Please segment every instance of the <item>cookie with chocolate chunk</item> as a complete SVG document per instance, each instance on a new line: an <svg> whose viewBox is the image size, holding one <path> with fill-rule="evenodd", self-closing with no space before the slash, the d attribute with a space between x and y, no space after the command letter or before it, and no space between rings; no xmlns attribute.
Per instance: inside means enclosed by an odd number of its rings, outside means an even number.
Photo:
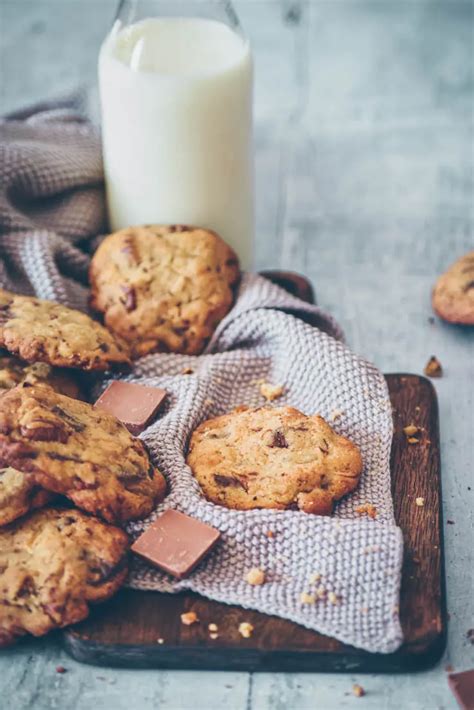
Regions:
<svg viewBox="0 0 474 710"><path fill-rule="evenodd" d="M5 468L0 468L0 527L6 525L29 511L43 506L52 499L53 495L49 492L36 486L32 479L28 475L10 467Z"/></svg>
<svg viewBox="0 0 474 710"><path fill-rule="evenodd" d="M124 531L106 524L77 510L66 510L49 508L34 512L0 531L0 646L8 645L26 633L40 636L54 629L78 622L87 617L89 612L89 604L104 601L113 595L124 582L127 572L128 537Z"/></svg>
<svg viewBox="0 0 474 710"><path fill-rule="evenodd" d="M49 385L58 392L73 398L83 399L83 395L72 370L67 370L63 368L55 368L44 362L37 362L29 363L18 358L3 350L0 350L0 390L10 389L25 382L29 384L45 383Z"/></svg>
<svg viewBox="0 0 474 710"><path fill-rule="evenodd" d="M453 323L474 325L474 250L459 259L443 274L439 277L435 285L432 296L433 309L443 319Z"/></svg>
<svg viewBox="0 0 474 710"><path fill-rule="evenodd" d="M105 328L85 314L57 303L26 296L20 296L0 289L0 347L28 362L45 362L54 366L103 371L131 365L127 345L115 337Z"/></svg>
<svg viewBox="0 0 474 710"><path fill-rule="evenodd" d="M194 355L201 353L211 337L217 325L230 309L233 302L233 288L239 277L238 259L232 249L214 232L199 228L173 225L167 226L150 226L126 228L108 236L101 244L92 258L90 271L91 293L91 307L104 314L104 321L108 328L130 344L134 359L153 352L173 352Z"/></svg>
<svg viewBox="0 0 474 710"><path fill-rule="evenodd" d="M332 512L334 503L357 487L362 471L362 459L358 447L347 439L335 433L322 417L306 415L294 408L286 406L278 408L265 407L250 409L242 407L228 414L204 422L192 433L187 461L208 500L232 509L245 510L257 508L298 509L308 513L327 515Z"/></svg>
<svg viewBox="0 0 474 710"><path fill-rule="evenodd" d="M79 507L110 522L122 522L143 517L149 514L165 492L165 481L161 474L151 463L143 443L131 435L122 423L113 416L86 403L58 394L47 385L20 385L0 396L0 465L12 467L27 474L34 484L49 491L65 495Z"/></svg>

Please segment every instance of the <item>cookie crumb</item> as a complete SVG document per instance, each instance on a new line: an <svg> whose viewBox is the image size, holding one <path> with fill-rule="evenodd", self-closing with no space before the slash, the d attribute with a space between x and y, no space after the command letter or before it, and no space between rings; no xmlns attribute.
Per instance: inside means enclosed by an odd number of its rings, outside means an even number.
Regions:
<svg viewBox="0 0 474 710"><path fill-rule="evenodd" d="M311 584L317 584L321 579L321 574L317 573L313 573L310 577L309 582Z"/></svg>
<svg viewBox="0 0 474 710"><path fill-rule="evenodd" d="M327 596L328 600L331 604L336 605L339 603L339 600L337 596L334 592L330 591Z"/></svg>
<svg viewBox="0 0 474 710"><path fill-rule="evenodd" d="M238 630L240 634L243 638L250 638L253 632L254 628L252 624L248 622L243 622L239 624Z"/></svg>
<svg viewBox="0 0 474 710"><path fill-rule="evenodd" d="M329 418L329 422L334 422L338 419L343 416L344 412L343 410L339 409L335 409L330 413Z"/></svg>
<svg viewBox="0 0 474 710"><path fill-rule="evenodd" d="M185 375L193 374L194 373L194 369L190 367L187 367L182 370L182 374Z"/></svg>
<svg viewBox="0 0 474 710"><path fill-rule="evenodd" d="M358 506L355 510L358 515L362 515L366 514L369 518L375 519L377 515L377 508L372 504L368 503L364 503L363 505Z"/></svg>
<svg viewBox="0 0 474 710"><path fill-rule="evenodd" d="M157 641L158 644L160 645L164 644L164 639L162 638L158 638Z"/></svg>
<svg viewBox="0 0 474 710"><path fill-rule="evenodd" d="M327 591L325 587L321 585L316 589L316 594L319 599L323 599L326 597Z"/></svg>
<svg viewBox="0 0 474 710"><path fill-rule="evenodd" d="M361 697L365 695L366 693L362 686L358 684L354 684L352 688L352 690L353 694L357 697Z"/></svg>
<svg viewBox="0 0 474 710"><path fill-rule="evenodd" d="M283 393L284 389L283 385L273 385L267 382L260 383L260 392L263 397L269 401L272 401L279 398Z"/></svg>
<svg viewBox="0 0 474 710"><path fill-rule="evenodd" d="M424 374L432 378L439 378L443 376L443 371L442 366L439 360L433 354L430 358L426 364L424 370Z"/></svg>
<svg viewBox="0 0 474 710"><path fill-rule="evenodd" d="M218 630L218 626L214 623L209 623L208 626L208 630L211 632L217 632Z"/></svg>
<svg viewBox="0 0 474 710"><path fill-rule="evenodd" d="M269 530L265 532L266 537L271 539L275 537L275 535L274 531L270 530Z"/></svg>
<svg viewBox="0 0 474 710"><path fill-rule="evenodd" d="M60 665L56 667L56 673L63 674L67 672L67 670L64 666Z"/></svg>
<svg viewBox="0 0 474 710"><path fill-rule="evenodd" d="M196 613L192 611L181 614L181 623L188 626L193 624L199 622L199 620Z"/></svg>
<svg viewBox="0 0 474 710"><path fill-rule="evenodd" d="M316 598L314 594L311 594L304 592L300 594L300 600L302 604L313 604L316 602Z"/></svg>
<svg viewBox="0 0 474 710"><path fill-rule="evenodd" d="M265 581L265 572L258 568L251 568L245 577L245 581L249 584L255 586L262 585Z"/></svg>
<svg viewBox="0 0 474 710"><path fill-rule="evenodd" d="M415 501L415 502L418 507L423 507L424 505L424 500L426 500L422 497L417 497Z"/></svg>

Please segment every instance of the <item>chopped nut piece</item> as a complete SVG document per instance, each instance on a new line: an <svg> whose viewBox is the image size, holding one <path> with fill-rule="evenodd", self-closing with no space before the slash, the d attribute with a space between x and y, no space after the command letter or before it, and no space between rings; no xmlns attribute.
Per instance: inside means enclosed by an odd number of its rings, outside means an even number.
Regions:
<svg viewBox="0 0 474 710"><path fill-rule="evenodd" d="M239 624L238 630L241 636L245 638L250 638L254 629L253 625L251 623L247 622L243 622Z"/></svg>
<svg viewBox="0 0 474 710"><path fill-rule="evenodd" d="M412 437L418 434L419 433L419 429L420 428L415 425L411 424L412 425L404 426L403 431L407 437Z"/></svg>
<svg viewBox="0 0 474 710"><path fill-rule="evenodd" d="M258 586L263 584L265 580L265 572L258 568L251 568L244 578L250 585Z"/></svg>
<svg viewBox="0 0 474 710"><path fill-rule="evenodd" d="M353 694L357 697L361 697L365 695L366 694L365 691L362 686L358 685L359 684L354 684L352 688L352 690Z"/></svg>
<svg viewBox="0 0 474 710"><path fill-rule="evenodd" d="M414 437L408 437L407 441L408 441L409 444L419 444L420 442L418 438Z"/></svg>
<svg viewBox="0 0 474 710"><path fill-rule="evenodd" d="M219 637L219 634L215 632L213 632L209 634L210 639L215 640Z"/></svg>
<svg viewBox="0 0 474 710"><path fill-rule="evenodd" d="M369 517L373 519L375 519L377 515L377 509L374 505L369 503L364 503L366 504L361 505L356 508L356 513L360 515L364 515L365 514Z"/></svg>
<svg viewBox="0 0 474 710"><path fill-rule="evenodd" d="M310 584L317 584L321 579L321 574L317 573L313 573L310 578L309 580Z"/></svg>
<svg viewBox="0 0 474 710"><path fill-rule="evenodd" d="M330 591L327 596L328 600L331 604L337 605L339 602L339 600L337 596L334 592Z"/></svg>
<svg viewBox="0 0 474 710"><path fill-rule="evenodd" d="M182 372L183 375L193 374L194 372L193 368L189 367L187 367L183 369Z"/></svg>
<svg viewBox="0 0 474 710"><path fill-rule="evenodd" d="M265 534L267 538L274 538L275 536L275 535L274 531L270 530L267 530Z"/></svg>
<svg viewBox="0 0 474 710"><path fill-rule="evenodd" d="M305 592L302 592L300 596L300 600L302 604L314 604L316 601L316 596L313 594L309 594Z"/></svg>
<svg viewBox="0 0 474 710"><path fill-rule="evenodd" d="M199 620L195 612L191 611L192 612L188 612L181 614L181 622L185 625L191 625L199 621Z"/></svg>
<svg viewBox="0 0 474 710"><path fill-rule="evenodd" d="M329 416L329 421L334 422L338 419L344 414L343 410L337 409L336 409L332 411Z"/></svg>
<svg viewBox="0 0 474 710"><path fill-rule="evenodd" d="M422 497L417 497L415 502L418 507L423 507L424 505L424 498Z"/></svg>
<svg viewBox="0 0 474 710"><path fill-rule="evenodd" d="M284 388L282 385L273 385L266 382L260 383L260 392L263 397L268 400L272 401L278 398L283 394Z"/></svg>
<svg viewBox="0 0 474 710"><path fill-rule="evenodd" d="M439 361L435 356L431 356L424 368L424 374L432 378L437 378L442 377L443 373L442 365Z"/></svg>
<svg viewBox="0 0 474 710"><path fill-rule="evenodd" d="M208 624L208 630L211 632L216 632L218 631L218 627L215 623L212 623Z"/></svg>

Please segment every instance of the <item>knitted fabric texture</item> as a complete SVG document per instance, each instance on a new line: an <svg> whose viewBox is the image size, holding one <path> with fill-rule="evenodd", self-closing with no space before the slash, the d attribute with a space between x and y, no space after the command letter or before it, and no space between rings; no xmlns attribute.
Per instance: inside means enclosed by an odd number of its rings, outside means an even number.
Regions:
<svg viewBox="0 0 474 710"><path fill-rule="evenodd" d="M168 393L164 411L142 435L154 462L167 478L169 495L148 519L127 525L129 533L136 538L165 508L173 507L221 530L222 540L212 554L186 579L179 582L135 558L128 583L133 588L176 592L189 589L213 599L283 617L371 652L393 652L402 642L398 611L403 542L401 532L395 525L390 489L389 458L392 434L391 407L385 380L377 369L356 355L343 343L339 327L317 307L303 303L259 276L247 274L243 277L234 308L220 324L203 355L196 357L165 354L148 355L139 360L125 380L163 387ZM96 132L87 124L68 119L67 112L26 115L25 120L0 122L0 285L6 289L54 300L85 311L87 307L87 273L90 257L105 222L100 145ZM357 443L363 454L364 468L359 489L338 504L332 517L313 516L297 511L232 511L206 501L185 462L186 446L192 431L202 420L228 412L239 404L264 405L256 380L284 385L284 392L274 405L289 404L309 414L318 413L330 420L335 409L342 413L331 423L336 431ZM245 581L246 572L255 567L265 570L265 584L253 587ZM365 503L375 504L378 516L374 520L356 513L356 507ZM317 597L314 603L302 603L303 592ZM184 368L191 368L193 373L182 375Z"/></svg>

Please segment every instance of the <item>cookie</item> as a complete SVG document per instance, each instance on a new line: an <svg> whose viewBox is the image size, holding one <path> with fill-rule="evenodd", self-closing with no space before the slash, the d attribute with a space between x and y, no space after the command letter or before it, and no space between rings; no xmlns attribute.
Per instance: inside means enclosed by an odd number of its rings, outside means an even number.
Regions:
<svg viewBox="0 0 474 710"><path fill-rule="evenodd" d="M39 362L29 363L14 356L5 351L0 351L0 391L6 389L10 389L24 382L31 384L41 383L48 384L58 392L73 398L83 398L82 393L74 377L73 372L60 368L54 368L44 362Z"/></svg>
<svg viewBox="0 0 474 710"><path fill-rule="evenodd" d="M53 495L49 492L36 486L27 474L21 472L9 467L5 468L0 468L0 527L5 525L20 517L29 511L43 506L52 499Z"/></svg>
<svg viewBox="0 0 474 710"><path fill-rule="evenodd" d="M245 510L257 508L298 509L308 513L327 515L332 512L334 503L357 487L362 471L361 455L356 445L335 433L321 416L308 416L291 407L249 409L242 407L230 413L204 422L192 433L187 461L206 498L214 503L234 509Z"/></svg>
<svg viewBox="0 0 474 710"><path fill-rule="evenodd" d="M165 481L160 472L153 467L143 443L131 435L117 418L86 403L59 394L46 385L20 385L0 396L0 465L13 467L27 474L34 484L49 491L65 495L79 507L110 522L122 522L146 516L154 509L155 503L163 498L165 491Z"/></svg>
<svg viewBox="0 0 474 710"><path fill-rule="evenodd" d="M203 229L173 225L134 227L124 229L108 236L101 244L92 258L90 271L91 293L91 307L104 314L104 321L108 328L129 343L134 358L155 352L172 352L196 355L203 350L221 319L227 314L233 303L233 287L239 279L238 257L216 233Z"/></svg>
<svg viewBox="0 0 474 710"><path fill-rule="evenodd" d="M459 259L443 274L439 277L435 285L432 296L433 309L443 319L453 323L474 325L474 250Z"/></svg>
<svg viewBox="0 0 474 710"><path fill-rule="evenodd" d="M128 538L124 531L106 524L77 510L66 510L50 508L34 512L0 531L0 645L8 645L26 633L41 636L54 629L78 622L87 617L90 603L101 602L112 596L124 582L127 572Z"/></svg>
<svg viewBox="0 0 474 710"><path fill-rule="evenodd" d="M100 324L92 320L89 316L60 304L31 297L17 295L0 289L0 347L28 362L45 362L54 366L104 371L130 365L128 347L110 333Z"/></svg>

